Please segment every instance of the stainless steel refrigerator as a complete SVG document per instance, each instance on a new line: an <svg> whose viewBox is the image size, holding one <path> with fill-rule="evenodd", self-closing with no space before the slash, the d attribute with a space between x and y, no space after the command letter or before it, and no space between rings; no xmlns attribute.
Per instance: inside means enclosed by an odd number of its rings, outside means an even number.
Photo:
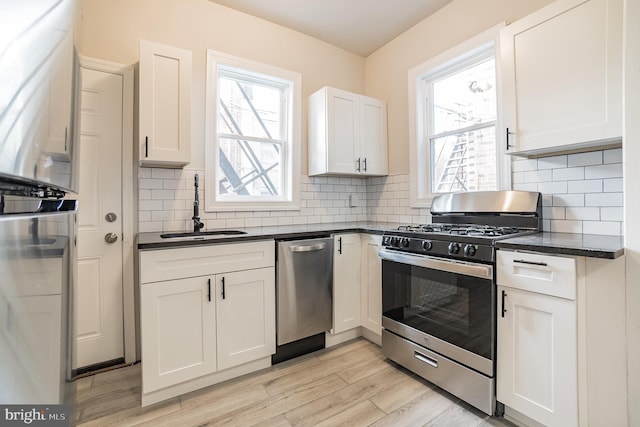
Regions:
<svg viewBox="0 0 640 427"><path fill-rule="evenodd" d="M75 404L75 392L71 369L74 356L73 283L76 268L75 221L77 203L66 194L77 191L76 172L77 151L74 143L78 126L76 110L79 84L77 77L73 37L73 28L76 12L76 0L54 0L42 2L0 2L0 27L3 35L0 41L0 404Z"/></svg>

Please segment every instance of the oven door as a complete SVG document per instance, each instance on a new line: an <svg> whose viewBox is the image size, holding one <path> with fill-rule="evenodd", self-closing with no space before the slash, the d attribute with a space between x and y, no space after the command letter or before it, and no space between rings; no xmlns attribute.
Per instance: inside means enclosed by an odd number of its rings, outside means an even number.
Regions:
<svg viewBox="0 0 640 427"><path fill-rule="evenodd" d="M491 377L493 376L494 337L494 304L493 267L489 265L437 258L383 249L378 253L382 259L382 293L383 327L389 331Z"/></svg>

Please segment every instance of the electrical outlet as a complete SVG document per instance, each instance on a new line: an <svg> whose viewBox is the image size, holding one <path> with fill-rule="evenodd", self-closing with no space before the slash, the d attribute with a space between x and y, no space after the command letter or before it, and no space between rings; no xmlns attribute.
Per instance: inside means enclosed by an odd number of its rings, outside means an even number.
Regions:
<svg viewBox="0 0 640 427"><path fill-rule="evenodd" d="M355 194L350 194L349 197L349 207L357 207L358 200L357 199L357 195Z"/></svg>

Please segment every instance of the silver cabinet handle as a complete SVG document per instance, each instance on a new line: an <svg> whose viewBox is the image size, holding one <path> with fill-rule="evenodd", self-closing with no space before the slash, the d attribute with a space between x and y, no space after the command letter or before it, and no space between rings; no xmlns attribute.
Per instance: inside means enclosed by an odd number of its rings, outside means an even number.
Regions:
<svg viewBox="0 0 640 427"><path fill-rule="evenodd" d="M439 367L438 366L437 360L434 359L416 351L414 351L414 357L419 360L435 368Z"/></svg>
<svg viewBox="0 0 640 427"><path fill-rule="evenodd" d="M118 235L115 233L107 233L104 238L104 239L107 243L112 244L116 242L118 238Z"/></svg>
<svg viewBox="0 0 640 427"><path fill-rule="evenodd" d="M317 243L319 244L307 245L291 246L290 249L291 252L308 252L321 250L325 248L326 247L326 243Z"/></svg>

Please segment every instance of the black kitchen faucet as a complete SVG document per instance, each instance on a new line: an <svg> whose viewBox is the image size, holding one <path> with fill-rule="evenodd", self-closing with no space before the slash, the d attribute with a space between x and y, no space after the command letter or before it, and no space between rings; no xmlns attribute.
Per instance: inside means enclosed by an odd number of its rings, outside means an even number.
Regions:
<svg viewBox="0 0 640 427"><path fill-rule="evenodd" d="M204 223L200 221L199 210L199 197L198 192L199 182L199 178L198 174L194 174L194 188L195 194L193 208L194 208L193 212L194 212L192 219L194 224L194 232L198 232L204 227Z"/></svg>

